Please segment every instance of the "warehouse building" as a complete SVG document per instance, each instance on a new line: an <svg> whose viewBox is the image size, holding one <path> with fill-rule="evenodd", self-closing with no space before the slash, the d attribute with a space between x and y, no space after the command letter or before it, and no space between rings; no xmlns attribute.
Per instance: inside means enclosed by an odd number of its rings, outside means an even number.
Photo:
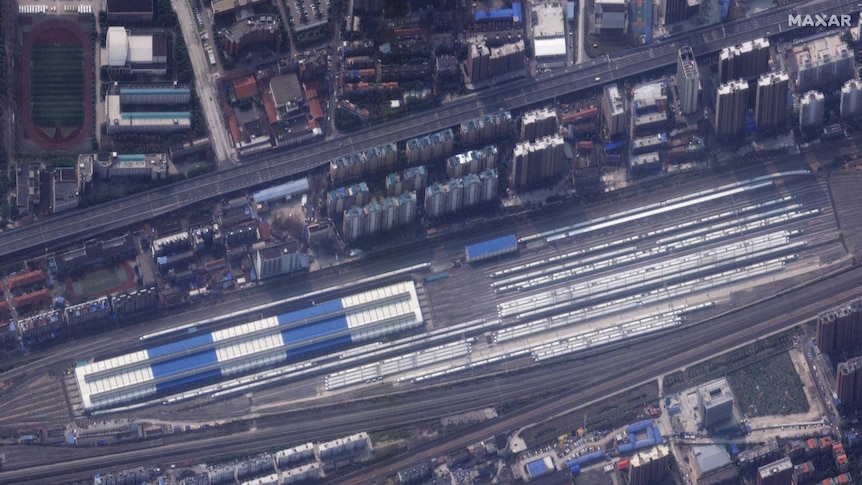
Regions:
<svg viewBox="0 0 862 485"><path fill-rule="evenodd" d="M120 96L120 102L125 105L187 105L191 100L191 91L189 87L184 85L160 86L120 86L113 88L112 93Z"/></svg>
<svg viewBox="0 0 862 485"><path fill-rule="evenodd" d="M153 20L154 8L154 0L106 0L106 10L108 23L139 22L148 22Z"/></svg>
<svg viewBox="0 0 862 485"><path fill-rule="evenodd" d="M187 111L151 111L129 112L123 110L119 95L108 95L105 102L106 116L105 122L107 134L130 133L172 133L191 130L191 113Z"/></svg>
<svg viewBox="0 0 862 485"><path fill-rule="evenodd" d="M78 366L75 370L75 376L85 410L105 409L125 403L143 400L226 377L245 373L337 347L377 338L423 325L423 319L414 284L408 281L379 288L282 314L123 355Z"/></svg>
<svg viewBox="0 0 862 485"><path fill-rule="evenodd" d="M557 2L532 3L531 18L534 57L539 68L553 68L566 66L567 58L567 53L564 22L565 14L562 1Z"/></svg>
<svg viewBox="0 0 862 485"><path fill-rule="evenodd" d="M106 38L106 48L102 52L103 57L101 64L107 67L110 72L116 74L142 74L165 75L167 71L167 37L163 32L134 35L128 30L120 26L108 27Z"/></svg>

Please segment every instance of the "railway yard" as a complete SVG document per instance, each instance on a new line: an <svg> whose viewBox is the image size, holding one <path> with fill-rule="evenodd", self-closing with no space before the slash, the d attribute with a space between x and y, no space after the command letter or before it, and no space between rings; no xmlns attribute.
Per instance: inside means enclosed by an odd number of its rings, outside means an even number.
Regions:
<svg viewBox="0 0 862 485"><path fill-rule="evenodd" d="M653 193L619 205L598 207L578 218L570 212L552 213L516 227L520 254L469 264L452 263L463 254L464 240L432 239L425 246L366 258L378 272L357 288L344 288L197 327L182 326L180 319L71 342L67 347L7 373L5 385L17 392L0 392L0 427L21 423L34 427L78 426L81 436L89 435L82 423L98 428L130 421L183 425L208 423L211 429L171 435L142 447L131 442L111 442L112 466L146 459L148 463L216 449L227 453L226 440L243 449L403 425L419 412L429 419L538 394L557 383L561 389L581 389L576 398L584 402L613 378L628 380L703 352L695 342L711 334L717 351L722 341L787 328L832 299L847 299L855 289L838 281L856 278L851 249L857 247L841 229L842 214L836 215L828 181L802 169L770 173L748 171L742 176L695 182L672 194ZM25 476L75 477L75 462L94 454L86 448L52 448L50 461L69 466L44 476L47 456L3 445L6 460L0 481L15 481ZM789 315L761 301L784 291L816 293L823 297ZM157 375L156 368L184 355L216 355L216 360L181 361L192 370ZM498 422L498 427L547 415L550 404L539 402L527 412ZM317 333L288 334L291 323L270 317L288 310ZM350 305L377 305L380 315L349 316ZM577 373L603 363L632 371L621 377L607 369ZM750 304L757 309L747 315L758 323L746 326L744 317L733 312ZM200 385L159 385L201 374ZM414 320L390 331L374 330L399 323L406 311ZM495 235L477 229L467 237L469 243ZM399 294L406 294L415 307L398 309ZM310 358L290 354L298 348L314 348ZM302 424L317 413L325 414L320 425ZM98 378L111 380L111 387L87 386ZM337 328L326 322L343 317L348 324ZM840 210L853 215L859 208L849 204ZM466 388L465 380L491 375ZM96 406L92 395L112 398ZM347 401L353 401L347 414L338 410ZM132 382L119 375L136 374L141 379ZM408 330L418 320L427 330ZM842 179L843 192L854 185ZM805 290L796 287L818 279Z"/></svg>

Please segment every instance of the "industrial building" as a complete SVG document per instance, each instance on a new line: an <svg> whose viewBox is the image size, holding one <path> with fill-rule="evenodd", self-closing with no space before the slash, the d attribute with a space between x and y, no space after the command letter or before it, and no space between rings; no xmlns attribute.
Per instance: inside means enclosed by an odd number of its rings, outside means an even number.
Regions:
<svg viewBox="0 0 862 485"><path fill-rule="evenodd" d="M554 108L547 107L527 112L521 117L521 136L520 140L531 142L539 138L557 134L559 129L559 118L558 114Z"/></svg>
<svg viewBox="0 0 862 485"><path fill-rule="evenodd" d="M789 85L789 76L783 72L766 74L760 77L757 82L755 108L755 121L757 130L770 131L782 128L786 125Z"/></svg>
<svg viewBox="0 0 862 485"><path fill-rule="evenodd" d="M828 32L820 35L810 40L797 41L790 49L790 58L796 69L796 82L797 92L803 92L822 87L828 87L832 85L839 85L854 77L854 70L855 62L853 53L842 40L839 33Z"/></svg>
<svg viewBox="0 0 862 485"><path fill-rule="evenodd" d="M105 7L108 23L141 22L148 22L153 20L154 8L154 0L106 0Z"/></svg>
<svg viewBox="0 0 862 485"><path fill-rule="evenodd" d="M385 187L388 197L396 196L408 192L422 193L425 189L427 185L427 171L424 165L413 167L409 167L402 172L390 173L385 179Z"/></svg>
<svg viewBox="0 0 862 485"><path fill-rule="evenodd" d="M624 35L628 33L629 21L628 15L629 11L629 0L595 0L594 5L594 15L590 30L593 35Z"/></svg>
<svg viewBox="0 0 862 485"><path fill-rule="evenodd" d="M257 191L252 194L252 199L258 204L275 201L284 200L288 200L295 195L305 193L309 191L309 184L307 178L302 178Z"/></svg>
<svg viewBox="0 0 862 485"><path fill-rule="evenodd" d="M766 37L745 42L737 45L724 48L719 52L719 83L727 83L736 79L749 80L754 79L769 72L770 44Z"/></svg>
<svg viewBox="0 0 862 485"><path fill-rule="evenodd" d="M602 112L604 124L606 128L608 136L615 136L621 134L626 133L628 129L625 100L621 92L616 84L604 86L604 92L602 98Z"/></svg>
<svg viewBox="0 0 862 485"><path fill-rule="evenodd" d="M343 236L346 240L353 241L368 236L387 231L399 226L409 224L415 221L416 213L416 195L414 191L394 197L390 197L377 201L372 201L364 206L356 206L344 211L342 224Z"/></svg>
<svg viewBox="0 0 862 485"><path fill-rule="evenodd" d="M280 17L277 15L258 15L241 20L222 32L222 45L225 51L237 57L243 49L254 44L264 44L269 46L273 49L277 49L280 39L280 27L279 29Z"/></svg>
<svg viewBox="0 0 862 485"><path fill-rule="evenodd" d="M522 14L522 2L512 2L510 8L498 9L485 9L483 8L474 10L474 19L477 23L486 22L499 22L505 20L511 23L512 26L516 26L521 23L523 19Z"/></svg>
<svg viewBox="0 0 862 485"><path fill-rule="evenodd" d="M513 119L509 111L499 111L499 112L482 116L476 119L471 119L460 124L460 133L461 141L466 144L477 144L491 141L497 138L507 136L512 131L513 123Z"/></svg>
<svg viewBox="0 0 862 485"><path fill-rule="evenodd" d="M130 86L125 85L112 88L112 94L120 95L120 102L125 105L187 105L191 100L191 91L189 87L184 85L161 86L155 85L142 85Z"/></svg>
<svg viewBox="0 0 862 485"><path fill-rule="evenodd" d="M108 27L106 38L106 49L102 51L103 57L101 64L114 74L144 74L163 75L167 73L167 37L163 32L134 35L123 27L119 26Z"/></svg>
<svg viewBox="0 0 862 485"><path fill-rule="evenodd" d="M446 160L446 172L449 177L454 178L458 178L470 174L474 174L489 170L495 167L497 155L497 149L495 145L490 145L481 149L473 150L460 154L454 155Z"/></svg>
<svg viewBox="0 0 862 485"><path fill-rule="evenodd" d="M831 353L852 348L862 342L862 305L862 301L855 300L822 314L817 318L816 343L822 353Z"/></svg>
<svg viewBox="0 0 862 485"><path fill-rule="evenodd" d="M697 14L700 7L698 0L660 0L659 5L659 15L662 25L667 25L683 21Z"/></svg>
<svg viewBox="0 0 862 485"><path fill-rule="evenodd" d="M469 263L473 263L516 252L518 251L518 244L516 236L513 234L508 235L470 245L465 247L465 260Z"/></svg>
<svg viewBox="0 0 862 485"><path fill-rule="evenodd" d="M561 176L566 172L566 161L563 148L565 143L560 135L540 138L534 142L523 142L515 145L510 175L511 179L511 185L515 188L521 188L533 186Z"/></svg>
<svg viewBox="0 0 862 485"><path fill-rule="evenodd" d="M255 251L254 260L255 278L259 280L290 273L309 269L309 259L306 254L299 252L299 244L295 241L289 241L281 244L260 249Z"/></svg>
<svg viewBox="0 0 862 485"><path fill-rule="evenodd" d="M406 152L408 163L413 164L424 163L451 155L454 149L454 134L450 128L442 131L421 137L409 139L406 143Z"/></svg>
<svg viewBox="0 0 862 485"><path fill-rule="evenodd" d="M862 82L856 79L851 79L844 84L841 89L840 102L840 116L843 118L849 118L862 115Z"/></svg>
<svg viewBox="0 0 862 485"><path fill-rule="evenodd" d="M799 121L800 127L804 129L809 128L816 128L822 125L824 116L825 97L823 93L816 91L808 91L802 95L799 105Z"/></svg>
<svg viewBox="0 0 862 485"><path fill-rule="evenodd" d="M150 111L128 112L123 110L119 95L108 95L105 102L106 116L105 122L107 134L130 133L171 133L191 130L191 115L189 111L172 111L168 112L158 111Z"/></svg>
<svg viewBox="0 0 862 485"><path fill-rule="evenodd" d="M734 80L718 86L715 114L715 134L722 137L729 137L738 135L743 132L748 106L748 100L749 90L748 83L742 80Z"/></svg>
<svg viewBox="0 0 862 485"><path fill-rule="evenodd" d="M564 15L564 1L547 1L540 3L532 3L531 18L533 49L534 58L539 68L553 68L566 66L567 58L567 49L565 36Z"/></svg>
<svg viewBox="0 0 862 485"><path fill-rule="evenodd" d="M430 217L438 217L448 213L456 213L462 209L497 199L498 181L498 175L496 169L491 168L478 174L469 174L460 178L454 178L444 183L438 183L428 186L425 191L425 212Z"/></svg>
<svg viewBox="0 0 862 485"><path fill-rule="evenodd" d="M719 424L723 424L733 418L733 411L734 399L729 384L725 378L720 378L706 383L697 387L698 400L704 428L712 428Z"/></svg>
<svg viewBox="0 0 862 485"><path fill-rule="evenodd" d="M698 67L696 60L690 46L687 45L679 50L678 57L676 81L681 111L686 115L694 113L698 108L698 98L700 83Z"/></svg>
<svg viewBox="0 0 862 485"><path fill-rule="evenodd" d="M414 284L409 281L383 287L322 303L303 309L265 318L233 327L202 334L124 355L77 366L74 372L84 409L88 411L113 407L123 403L143 400L225 377L245 373L332 348L377 338L423 325L423 319Z"/></svg>
<svg viewBox="0 0 862 485"><path fill-rule="evenodd" d="M629 466L628 475L630 485L647 485L660 479L669 472L670 458L670 448L666 445L658 445L648 450L637 453L629 459Z"/></svg>
<svg viewBox="0 0 862 485"><path fill-rule="evenodd" d="M103 180L115 177L141 177L153 180L162 180L166 179L168 168L167 154L119 154L113 151L112 153L84 154L78 156L78 163L79 171L84 167L90 167L89 179L94 171Z"/></svg>
<svg viewBox="0 0 862 485"><path fill-rule="evenodd" d="M757 478L757 485L785 485L791 483L793 472L793 465L790 459L786 457L777 461L763 466L758 469Z"/></svg>
<svg viewBox="0 0 862 485"><path fill-rule="evenodd" d="M692 447L695 456L695 460L701 479L711 475L719 474L723 471L728 469L732 464L730 456L724 446L720 445L701 445ZM738 474L735 473L730 476L736 478Z"/></svg>
<svg viewBox="0 0 862 485"><path fill-rule="evenodd" d="M345 180L354 179L370 173L392 168L397 163L398 155L397 147L394 142L357 152L330 161L330 165L329 174L335 184Z"/></svg>
<svg viewBox="0 0 862 485"><path fill-rule="evenodd" d="M837 367L836 384L836 393L840 402L848 406L852 406L862 401L862 357L855 357L845 362L839 363Z"/></svg>

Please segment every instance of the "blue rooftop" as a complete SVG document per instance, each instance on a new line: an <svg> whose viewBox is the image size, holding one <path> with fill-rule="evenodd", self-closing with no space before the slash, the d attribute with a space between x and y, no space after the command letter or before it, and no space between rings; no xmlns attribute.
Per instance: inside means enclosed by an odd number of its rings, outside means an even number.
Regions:
<svg viewBox="0 0 862 485"><path fill-rule="evenodd" d="M126 155L118 155L116 159L120 162L129 162L146 161L146 155L142 154L128 154Z"/></svg>
<svg viewBox="0 0 862 485"><path fill-rule="evenodd" d="M167 94L190 95L190 89L186 88L140 88L120 87L120 94L136 94L159 95Z"/></svg>
<svg viewBox="0 0 862 485"><path fill-rule="evenodd" d="M549 470L543 459L539 459L527 463L526 465L528 472L531 477L535 477L547 472Z"/></svg>
<svg viewBox="0 0 862 485"><path fill-rule="evenodd" d="M485 241L472 245L466 247L466 253L468 261L474 261L506 252L517 250L517 240L514 234L510 234L493 240Z"/></svg>
<svg viewBox="0 0 862 485"><path fill-rule="evenodd" d="M332 300L332 301L321 303L317 305L278 315L278 325L286 325L300 323L305 320L317 317L326 314L341 311L343 307L340 300Z"/></svg>
<svg viewBox="0 0 862 485"><path fill-rule="evenodd" d="M124 119L170 119L174 118L179 119L190 119L190 112L122 112L121 115Z"/></svg>

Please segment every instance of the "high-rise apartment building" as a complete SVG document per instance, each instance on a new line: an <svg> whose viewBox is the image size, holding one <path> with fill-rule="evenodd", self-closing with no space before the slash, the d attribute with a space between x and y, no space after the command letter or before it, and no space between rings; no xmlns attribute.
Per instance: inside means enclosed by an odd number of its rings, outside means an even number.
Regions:
<svg viewBox="0 0 862 485"><path fill-rule="evenodd" d="M690 46L685 46L679 50L676 79L677 88L681 109L684 114L692 114L698 109L698 97L700 81L698 68L696 60Z"/></svg>
<svg viewBox="0 0 862 485"><path fill-rule="evenodd" d="M748 100L749 90L748 83L742 80L735 80L719 86L717 94L715 114L715 131L717 136L724 137L734 136L741 133L744 128L746 115L748 107Z"/></svg>
<svg viewBox="0 0 862 485"><path fill-rule="evenodd" d="M519 188L533 186L545 181L558 177L564 173L565 169L564 141L559 134L538 139L534 142L524 142L516 144L510 173L512 187Z"/></svg>
<svg viewBox="0 0 862 485"><path fill-rule="evenodd" d="M758 79L756 92L755 115L756 129L767 131L783 127L786 121L789 86L789 76L783 72L763 75Z"/></svg>

